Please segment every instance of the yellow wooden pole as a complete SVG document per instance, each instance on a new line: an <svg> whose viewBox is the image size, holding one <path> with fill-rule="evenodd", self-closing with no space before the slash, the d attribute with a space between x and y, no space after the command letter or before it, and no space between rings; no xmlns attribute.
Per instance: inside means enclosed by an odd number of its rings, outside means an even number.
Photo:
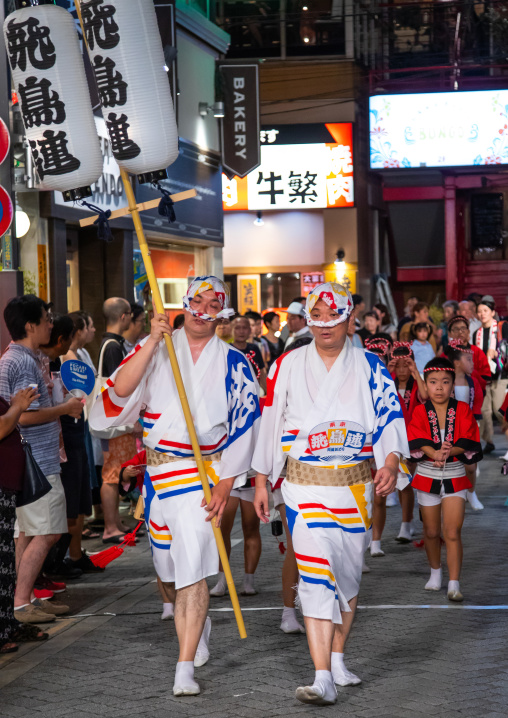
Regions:
<svg viewBox="0 0 508 718"><path fill-rule="evenodd" d="M207 504L211 499L211 492L202 456L198 439L173 343L171 337L165 333L164 338L184 416L205 497ZM145 235L131 182L128 173L121 168L121 177L128 202L129 210L132 216L152 295L153 304L158 314L165 314L163 303ZM234 612L241 639L246 638L247 635L236 591L222 534L214 518L211 523L220 558L227 583ZM80 5L79 0L75 0L78 16L83 30Z"/></svg>

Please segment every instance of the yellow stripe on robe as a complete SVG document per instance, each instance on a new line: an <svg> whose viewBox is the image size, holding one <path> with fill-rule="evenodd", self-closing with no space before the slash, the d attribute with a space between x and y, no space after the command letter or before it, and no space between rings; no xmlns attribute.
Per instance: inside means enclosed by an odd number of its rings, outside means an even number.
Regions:
<svg viewBox="0 0 508 718"><path fill-rule="evenodd" d="M153 482L154 489L157 491L161 489L164 489L179 485L192 484L190 483L200 482L199 476L200 475L184 479L180 479L169 482L161 483L154 483L157 481L154 477Z"/></svg>
<svg viewBox="0 0 508 718"><path fill-rule="evenodd" d="M349 524L358 523L362 523L362 519L358 517L359 518L345 518L339 517L333 514L330 514L326 512L312 512L308 513L306 512L302 513L303 519L318 518L325 518L334 520L340 523Z"/></svg>
<svg viewBox="0 0 508 718"><path fill-rule="evenodd" d="M172 535L160 534L155 533L151 528L150 530L150 534L154 539L164 541L171 541L172 539Z"/></svg>
<svg viewBox="0 0 508 718"><path fill-rule="evenodd" d="M305 572L312 573L320 575L325 575L330 578L331 582L332 580L335 584L335 578L333 574L330 570L321 568L317 568L309 566L304 565L297 563L298 569Z"/></svg>

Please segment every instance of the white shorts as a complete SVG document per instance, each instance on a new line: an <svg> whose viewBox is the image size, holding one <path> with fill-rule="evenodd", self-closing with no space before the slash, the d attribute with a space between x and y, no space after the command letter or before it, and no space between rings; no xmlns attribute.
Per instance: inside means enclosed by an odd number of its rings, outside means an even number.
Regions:
<svg viewBox="0 0 508 718"><path fill-rule="evenodd" d="M20 532L24 532L26 536L31 537L41 535L55 535L68 532L66 500L60 474L54 474L45 476L53 488L47 494L37 501L29 505L17 508L16 512Z"/></svg>
<svg viewBox="0 0 508 718"><path fill-rule="evenodd" d="M243 487L241 488L233 489L230 494L231 497L246 501L252 503L254 502L255 494L255 487Z"/></svg>
<svg viewBox="0 0 508 718"><path fill-rule="evenodd" d="M466 501L467 499L467 490L462 490L452 494L448 494L444 493L444 487L442 487L440 495L430 493L419 490L417 492L418 504L421 506L433 506L440 505L444 498L453 497L460 498Z"/></svg>
<svg viewBox="0 0 508 718"><path fill-rule="evenodd" d="M219 569L219 557L211 523L205 521L208 512L200 505L204 495L201 490L161 499L155 494L151 500L149 507L145 501L145 516L155 569L158 576L164 582L174 582L177 590L196 583L203 579L217 574ZM146 501L146 487L143 486L143 495Z"/></svg>
<svg viewBox="0 0 508 718"><path fill-rule="evenodd" d="M272 496L274 507L276 508L281 505L284 504L284 501L281 488L277 488L272 491Z"/></svg>

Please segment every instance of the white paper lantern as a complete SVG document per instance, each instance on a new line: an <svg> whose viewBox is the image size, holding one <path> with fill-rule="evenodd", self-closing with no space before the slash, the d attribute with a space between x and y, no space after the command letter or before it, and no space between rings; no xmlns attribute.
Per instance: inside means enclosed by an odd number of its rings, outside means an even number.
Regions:
<svg viewBox="0 0 508 718"><path fill-rule="evenodd" d="M73 18L67 11L54 5L42 3L36 6L24 7L11 13L4 22L4 36L15 88L18 95L23 122L42 189L62 191L67 201L92 195L90 187L101 175L103 165L78 38Z"/></svg>
<svg viewBox="0 0 508 718"><path fill-rule="evenodd" d="M80 5L87 46L98 89L113 154L119 165L127 171L138 175L139 181L146 182L166 177L165 169L178 158L178 133L169 83L153 0L81 0Z"/></svg>

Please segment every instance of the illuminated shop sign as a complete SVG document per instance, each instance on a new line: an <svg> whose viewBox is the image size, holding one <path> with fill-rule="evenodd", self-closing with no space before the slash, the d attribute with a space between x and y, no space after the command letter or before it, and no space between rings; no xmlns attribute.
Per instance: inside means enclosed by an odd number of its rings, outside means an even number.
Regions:
<svg viewBox="0 0 508 718"><path fill-rule="evenodd" d="M471 166L508 164L508 90L482 91L386 95L370 97L370 165L372 169Z"/></svg>
<svg viewBox="0 0 508 718"><path fill-rule="evenodd" d="M306 125L266 126L260 132L261 152L261 165L243 178L234 177L230 179L223 174L223 210L265 210L330 208L354 206L353 156L352 123L333 123L324 125Z"/></svg>

